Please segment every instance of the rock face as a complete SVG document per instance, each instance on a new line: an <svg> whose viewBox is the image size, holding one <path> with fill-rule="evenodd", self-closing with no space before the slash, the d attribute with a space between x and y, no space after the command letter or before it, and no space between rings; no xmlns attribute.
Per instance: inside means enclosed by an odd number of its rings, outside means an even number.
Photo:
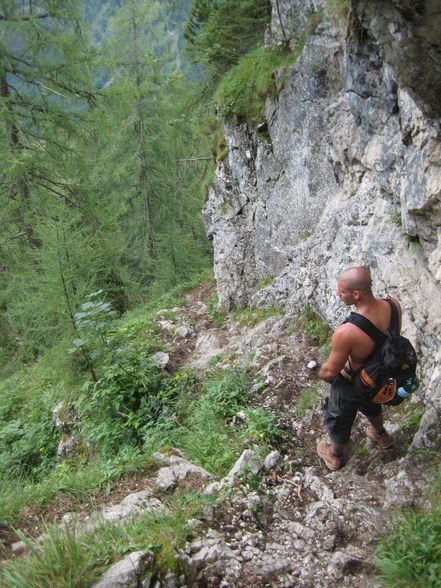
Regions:
<svg viewBox="0 0 441 588"><path fill-rule="evenodd" d="M376 295L397 295L403 306L403 332L413 341L421 358L422 396L433 412L426 420L435 429L441 410L441 318L441 184L440 99L441 69L440 32L441 7L434 1L413 2L352 0L348 14L339 17L329 13L328 3L323 0L273 0L273 17L266 43L294 42L295 35L308 29L308 37L298 61L278 77L279 97L266 99L265 133L233 120L224 125L229 157L219 163L204 211L207 235L213 240L215 272L221 306L282 305L293 315L308 303L335 326L346 313L334 296L336 276L346 267L368 264L372 271ZM258 291L258 283L271 275L272 284Z"/></svg>

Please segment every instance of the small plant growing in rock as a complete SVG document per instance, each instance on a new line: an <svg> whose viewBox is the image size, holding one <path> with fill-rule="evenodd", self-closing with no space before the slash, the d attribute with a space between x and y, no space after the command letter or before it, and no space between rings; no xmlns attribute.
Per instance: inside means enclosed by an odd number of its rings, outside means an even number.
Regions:
<svg viewBox="0 0 441 588"><path fill-rule="evenodd" d="M313 35L321 21L322 17L322 12L319 10L312 13L311 14L308 19L306 25L306 31L308 35Z"/></svg>
<svg viewBox="0 0 441 588"><path fill-rule="evenodd" d="M304 328L308 335L317 343L321 346L329 345L329 340L332 333L331 329L317 314L312 308L311 306L307 305L304 310L300 319L300 326Z"/></svg>
<svg viewBox="0 0 441 588"><path fill-rule="evenodd" d="M279 316L283 314L283 309L279 308L253 308L245 307L247 308L238 309L233 312L233 319L238 322L239 326L254 326L270 317Z"/></svg>
<svg viewBox="0 0 441 588"><path fill-rule="evenodd" d="M319 389L320 384L318 382L301 392L297 401L296 406L296 412L300 419L304 418L309 410L311 410L315 405L320 396Z"/></svg>
<svg viewBox="0 0 441 588"><path fill-rule="evenodd" d="M345 20L348 18L351 9L350 0L328 0L328 9L330 14L334 17L341 20Z"/></svg>
<svg viewBox="0 0 441 588"><path fill-rule="evenodd" d="M400 426L401 430L409 432L414 433L418 430L421 419L424 413L424 407L420 406L416 406L415 408L411 408L413 409L401 419Z"/></svg>
<svg viewBox="0 0 441 588"><path fill-rule="evenodd" d="M225 323L225 317L223 313L219 309L219 303L217 294L213 294L206 302L207 308L207 312L210 317L216 325L221 326Z"/></svg>
<svg viewBox="0 0 441 588"><path fill-rule="evenodd" d="M257 283L255 287L255 292L259 291L260 290L273 283L275 278L272 276L266 276L268 277L264 278Z"/></svg>

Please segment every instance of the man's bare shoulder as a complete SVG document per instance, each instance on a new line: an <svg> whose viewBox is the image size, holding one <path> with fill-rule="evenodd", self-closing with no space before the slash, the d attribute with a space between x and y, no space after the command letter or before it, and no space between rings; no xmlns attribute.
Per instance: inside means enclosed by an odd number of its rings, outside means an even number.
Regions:
<svg viewBox="0 0 441 588"><path fill-rule="evenodd" d="M333 337L339 340L344 341L352 339L357 336L360 330L355 324L351 323L343 323L335 329Z"/></svg>

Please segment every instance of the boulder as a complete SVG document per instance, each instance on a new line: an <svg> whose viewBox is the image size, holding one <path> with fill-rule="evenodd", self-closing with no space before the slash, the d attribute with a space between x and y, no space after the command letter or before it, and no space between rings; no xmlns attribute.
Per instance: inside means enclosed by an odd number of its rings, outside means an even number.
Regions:
<svg viewBox="0 0 441 588"><path fill-rule="evenodd" d="M119 562L111 566L107 572L103 576L100 581L94 584L92 588L137 588L140 582L141 577L154 562L154 554L148 550L131 553Z"/></svg>

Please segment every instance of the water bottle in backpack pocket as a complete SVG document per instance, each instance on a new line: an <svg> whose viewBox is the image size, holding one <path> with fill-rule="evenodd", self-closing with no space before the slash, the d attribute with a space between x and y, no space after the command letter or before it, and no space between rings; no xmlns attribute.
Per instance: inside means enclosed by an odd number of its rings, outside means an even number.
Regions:
<svg viewBox="0 0 441 588"><path fill-rule="evenodd" d="M415 375L408 378L398 387L396 392L394 396L390 401L386 402L387 405L397 406L403 402L407 398L416 391L419 387L419 378Z"/></svg>

